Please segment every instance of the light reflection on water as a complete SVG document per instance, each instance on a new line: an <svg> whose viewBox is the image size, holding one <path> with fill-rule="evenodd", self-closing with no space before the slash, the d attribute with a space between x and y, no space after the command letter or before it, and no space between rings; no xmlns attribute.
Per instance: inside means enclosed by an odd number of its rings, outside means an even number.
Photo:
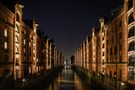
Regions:
<svg viewBox="0 0 135 90"><path fill-rule="evenodd" d="M51 83L47 89L48 90L84 90L83 84L82 83L78 76L75 74L77 73L75 73L70 69L65 69L61 72L63 73L60 73L56 79Z"/></svg>

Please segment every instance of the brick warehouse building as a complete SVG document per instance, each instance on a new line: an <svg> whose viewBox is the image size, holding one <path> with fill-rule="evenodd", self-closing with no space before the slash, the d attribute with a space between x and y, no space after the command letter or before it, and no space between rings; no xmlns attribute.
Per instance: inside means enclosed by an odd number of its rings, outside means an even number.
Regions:
<svg viewBox="0 0 135 90"><path fill-rule="evenodd" d="M94 31L92 28L92 34L93 35L89 36L89 60L89 67L88 71L92 72L101 78L99 78L102 82L103 80L105 84L112 87L119 88L122 90L126 84L135 85L135 0L123 0L124 4L112 12L112 17L108 18L104 17L102 17L99 19L100 25L99 29L94 28L96 29ZM84 49L81 47L75 51L75 59L76 64L81 66L82 65L84 69L88 69L85 67L84 66L84 61L82 58L86 56L81 56L84 55L80 53L86 49ZM79 62L79 63L76 62L80 61ZM81 61L81 65L80 63Z"/></svg>
<svg viewBox="0 0 135 90"><path fill-rule="evenodd" d="M14 79L22 79L27 77L33 74L38 74L49 69L53 69L55 65L55 67L63 64L63 58L64 56L60 53L59 49L56 48L52 39L51 39L46 35L39 29L38 24L35 19L31 20L22 20L23 14L22 9L25 7L17 1L15 0L10 0L7 2L3 0L1 0L0 5L0 41L1 39L0 46L0 76L2 77L6 77L5 79L9 77L9 76L13 76Z"/></svg>

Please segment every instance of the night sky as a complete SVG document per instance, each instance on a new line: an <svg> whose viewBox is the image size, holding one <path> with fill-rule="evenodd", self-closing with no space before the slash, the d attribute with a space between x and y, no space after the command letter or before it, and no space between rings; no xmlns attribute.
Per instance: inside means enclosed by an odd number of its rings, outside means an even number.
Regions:
<svg viewBox="0 0 135 90"><path fill-rule="evenodd" d="M23 16L25 19L30 18L28 19L36 18L40 26L41 30L45 31L49 36L50 38L54 38L55 43L56 47L60 48L60 49L64 54L64 56L68 57L72 55L74 51L75 50L80 47L80 45L83 41L84 40L86 35L91 33L91 28L94 26L98 27L99 22L98 21L101 16L105 15L109 15L111 10L112 10L119 6L122 0L87 0L89 1L83 0L79 1L79 0L76 1L72 0L62 0L64 1L56 0L20 0L24 5L24 12Z"/></svg>

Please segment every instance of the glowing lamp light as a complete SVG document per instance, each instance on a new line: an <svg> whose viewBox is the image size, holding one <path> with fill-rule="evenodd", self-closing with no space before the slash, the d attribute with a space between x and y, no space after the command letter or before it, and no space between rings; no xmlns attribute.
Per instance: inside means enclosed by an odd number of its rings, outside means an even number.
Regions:
<svg viewBox="0 0 135 90"><path fill-rule="evenodd" d="M24 77L22 81L25 82L26 80Z"/></svg>
<svg viewBox="0 0 135 90"><path fill-rule="evenodd" d="M116 78L116 75L113 76Z"/></svg>
<svg viewBox="0 0 135 90"><path fill-rule="evenodd" d="M126 84L122 82L121 81L121 85L124 86Z"/></svg>

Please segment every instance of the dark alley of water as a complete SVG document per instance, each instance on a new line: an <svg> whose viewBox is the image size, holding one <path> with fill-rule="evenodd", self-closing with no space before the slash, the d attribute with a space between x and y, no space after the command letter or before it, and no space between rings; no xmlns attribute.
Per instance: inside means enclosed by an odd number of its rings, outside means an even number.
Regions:
<svg viewBox="0 0 135 90"><path fill-rule="evenodd" d="M43 89L45 90L91 90L85 87L87 86L83 84L81 79L79 78L77 74L70 69L63 69L63 70L58 76L55 80L54 79L52 83L51 81L51 83L48 87L48 88Z"/></svg>

